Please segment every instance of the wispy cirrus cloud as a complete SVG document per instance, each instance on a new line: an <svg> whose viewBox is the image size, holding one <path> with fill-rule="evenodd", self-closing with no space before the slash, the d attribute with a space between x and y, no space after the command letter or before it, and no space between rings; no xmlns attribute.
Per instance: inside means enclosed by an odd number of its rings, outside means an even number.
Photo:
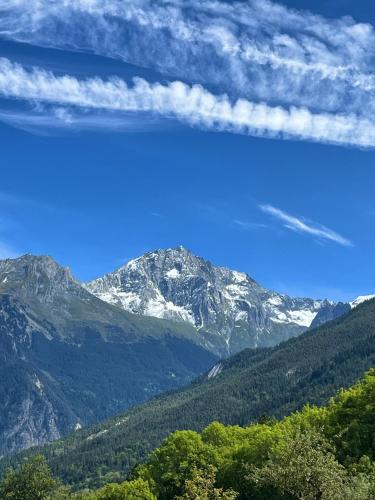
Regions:
<svg viewBox="0 0 375 500"><path fill-rule="evenodd" d="M319 240L326 240L334 242L343 246L353 246L353 242L334 231L320 224L313 222L301 217L299 218L269 204L259 205L260 210L283 222L284 227L297 232L310 235Z"/></svg>
<svg viewBox="0 0 375 500"><path fill-rule="evenodd" d="M234 219L233 222L236 226L244 230L248 231L256 229L265 229L269 227L266 224L254 222L250 222L237 219Z"/></svg>
<svg viewBox="0 0 375 500"><path fill-rule="evenodd" d="M375 46L375 32L371 25L356 22L348 17L341 19L328 19L303 11L299 11L265 0L251 0L244 2L227 2L215 0L160 1L144 0L78 0L74 2L41 0L30 2L26 0L0 0L0 34L11 39L49 47L87 51L122 60L144 67L155 68L167 75L218 87L219 91L256 100L264 100L298 106L308 106L327 111L338 111L344 108L353 113L366 103L373 111L375 105L371 94L375 87L375 80L372 54Z"/></svg>
<svg viewBox="0 0 375 500"><path fill-rule="evenodd" d="M24 99L36 99L33 84L40 83L40 99L66 106L73 105L93 109L92 100L84 98L78 103L84 86L92 95L96 83L100 98L95 109L139 113L150 112L177 118L192 125L236 133L317 141L363 147L374 147L375 78L374 73L375 32L371 25L356 22L348 17L341 19L327 19L305 11L299 11L265 0L255 0L228 2L217 0L159 0L78 0L74 2L42 0L0 0L0 35L9 39L47 47L91 52L157 70L167 77L178 78L182 81L168 84L151 84L138 79L132 87L125 87L120 80L103 82L99 77L89 84L67 76L59 76L63 95L56 100L57 77L42 75L34 70L29 92L23 87L9 94L9 85L2 94ZM69 122L69 113L56 119L61 127L95 127L95 115L88 121L79 116ZM121 130L120 123L101 115L97 122L105 126L115 125ZM138 91L141 87L146 90L146 96L142 101ZM46 121L47 117L34 117L34 123ZM205 104L203 110L196 109L197 100ZM115 101L109 102L110 93ZM125 93L128 104L124 105ZM67 96L68 85L71 96Z"/></svg>
<svg viewBox="0 0 375 500"><path fill-rule="evenodd" d="M154 129L158 126L159 122L154 116L147 119L135 116L127 117L122 113L114 111L108 112L105 110L94 110L82 107L79 109L71 109L67 106L51 105L40 105L36 106L32 105L23 109L3 110L0 109L0 121L13 127L33 134L45 136L52 136L63 133L73 133L82 131L101 132L105 131L122 133L127 132L137 132L150 131Z"/></svg>
<svg viewBox="0 0 375 500"><path fill-rule="evenodd" d="M335 115L326 113L314 114L304 108L285 109L279 106L269 106L264 103L256 103L242 98L232 101L226 94L217 96L199 85L189 85L178 80L167 84L151 83L136 77L131 85L119 78L112 78L105 80L98 78L78 79L70 75L57 76L53 73L39 68L28 69L5 58L0 58L0 95L12 99L50 103L62 106L72 106L76 109L115 112L122 112L124 119L141 114L172 118L191 125L207 129L259 136L290 137L301 139L367 147L375 147L375 123L369 119L348 115Z"/></svg>

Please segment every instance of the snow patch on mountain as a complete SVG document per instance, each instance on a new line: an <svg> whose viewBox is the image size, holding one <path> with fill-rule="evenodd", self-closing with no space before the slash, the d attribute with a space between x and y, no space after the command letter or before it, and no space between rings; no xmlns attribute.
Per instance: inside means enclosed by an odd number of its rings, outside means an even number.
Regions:
<svg viewBox="0 0 375 500"><path fill-rule="evenodd" d="M316 310L314 311L307 309L304 310L290 311L287 312L291 321L302 326L310 327L308 326L310 326L318 311Z"/></svg>
<svg viewBox="0 0 375 500"><path fill-rule="evenodd" d="M238 283L246 283L247 279L247 275L244 273L236 271L232 271L234 281Z"/></svg>
<svg viewBox="0 0 375 500"><path fill-rule="evenodd" d="M177 320L185 321L194 324L194 320L192 316L191 312L183 307L175 305L172 301L165 299L158 290L156 297L151 299L146 305L144 309L144 314L150 316L166 319Z"/></svg>
<svg viewBox="0 0 375 500"><path fill-rule="evenodd" d="M176 269L175 268L166 272L166 276L169 278L178 278L180 276L180 272Z"/></svg>
<svg viewBox="0 0 375 500"><path fill-rule="evenodd" d="M375 298L375 294L369 294L371 295L367 295L359 296L354 300L351 303L350 301L350 305L352 309L364 302Z"/></svg>
<svg viewBox="0 0 375 500"><path fill-rule="evenodd" d="M132 312L137 310L140 304L140 297L133 292L125 292L119 291L115 288L111 288L108 292L101 293L97 295L104 301L112 304L113 305L121 306L124 309Z"/></svg>

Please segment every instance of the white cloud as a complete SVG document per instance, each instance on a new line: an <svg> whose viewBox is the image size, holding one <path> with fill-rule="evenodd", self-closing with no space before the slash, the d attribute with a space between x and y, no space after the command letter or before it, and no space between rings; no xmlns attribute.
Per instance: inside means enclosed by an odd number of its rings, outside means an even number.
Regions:
<svg viewBox="0 0 375 500"><path fill-rule="evenodd" d="M269 227L265 224L261 223L249 222L236 219L232 221L234 224L242 229L247 230L251 230L259 228L265 228Z"/></svg>
<svg viewBox="0 0 375 500"><path fill-rule="evenodd" d="M246 2L227 2L215 0L161 0L157 2L150 0L77 0L73 2L65 0L0 0L0 33L9 38L43 46L89 50L105 56L117 58L145 67L155 68L164 73L204 84L212 84L236 97L277 102L287 105L304 106L327 112L351 112L371 115L375 110L374 90L375 86L373 55L375 44L375 33L371 25L356 22L348 17L341 19L326 19L308 12L290 9L267 0L250 0Z"/></svg>
<svg viewBox="0 0 375 500"><path fill-rule="evenodd" d="M336 232L324 226L306 220L302 218L298 218L283 211L271 205L265 204L267 205L259 205L260 210L282 221L285 227L298 232L308 234L321 240L329 240L344 246L352 246L353 244L349 239L345 238Z"/></svg>
<svg viewBox="0 0 375 500"><path fill-rule="evenodd" d="M6 124L35 135L52 136L63 133L73 133L81 131L117 132L121 133L128 132L136 132L149 131L160 126L157 119L147 119L135 116L131 117L125 117L123 113L113 111L111 112L85 109L75 110L64 107L46 106L34 106L21 110L0 110L0 121Z"/></svg>
<svg viewBox="0 0 375 500"><path fill-rule="evenodd" d="M36 68L29 70L4 58L0 58L0 95L9 98L43 102L60 106L69 106L86 111L93 110L123 113L123 120L138 113L176 119L194 126L214 130L253 135L279 137L291 137L302 139L365 147L375 147L375 123L369 119L351 115L335 115L327 113L312 113L307 109L294 107L287 109L254 102L240 98L233 102L225 95L216 96L199 85L190 86L180 81L175 81L168 84L151 83L139 78L135 79L130 87L124 80L113 78L106 80L95 78L80 80L69 75L57 76L51 72ZM64 119L62 123L69 124L69 120ZM61 113L55 119L61 121ZM64 117L73 115L67 113Z"/></svg>

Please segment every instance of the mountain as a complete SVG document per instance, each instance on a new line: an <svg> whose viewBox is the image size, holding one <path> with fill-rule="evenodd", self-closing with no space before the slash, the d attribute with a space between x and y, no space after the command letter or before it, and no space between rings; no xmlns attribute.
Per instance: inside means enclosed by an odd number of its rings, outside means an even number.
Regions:
<svg viewBox="0 0 375 500"><path fill-rule="evenodd" d="M366 301L370 300L375 298L375 295L371 294L372 295L366 295L358 296L354 301L350 302L351 309L352 308L354 308Z"/></svg>
<svg viewBox="0 0 375 500"><path fill-rule="evenodd" d="M350 302L341 302L333 303L335 302L326 301L319 310L311 323L310 328L315 328L322 325L327 322L335 319L347 314L350 310L355 308L362 303L375 298L375 295L362 295L364 296L359 296L354 300Z"/></svg>
<svg viewBox="0 0 375 500"><path fill-rule="evenodd" d="M322 325L327 322L335 319L347 314L350 310L355 308L362 303L375 298L375 295L362 295L364 296L359 296L354 300L350 302L341 302L333 303L335 302L326 301L319 310L311 323L310 328L315 328Z"/></svg>
<svg viewBox="0 0 375 500"><path fill-rule="evenodd" d="M290 337L299 335L308 328L322 307L335 306L327 300L315 300L307 298L294 298L268 290L262 287L247 274L222 267L217 267L200 257L194 255L184 247L180 246L173 249L157 250L130 261L116 271L90 282L85 285L88 290L104 301L136 314L168 319L179 322L188 322L197 329L206 346L216 354L223 356L237 352L247 347L272 346Z"/></svg>
<svg viewBox="0 0 375 500"><path fill-rule="evenodd" d="M13 463L21 460L32 453L41 452L46 455L55 473L65 481L72 483L79 487L96 486L110 480L124 478L134 465L141 460L171 432L178 429L201 430L214 420L233 425L244 425L268 416L282 417L300 408L307 402L314 404L324 404L340 387L348 387L375 363L375 300L370 300L360 305L344 316L272 348L248 349L216 364L206 373L185 388L158 397L115 418L93 427L77 431L64 440L60 440L44 447L28 451L14 458ZM3 461L0 465L3 469L9 462Z"/></svg>
<svg viewBox="0 0 375 500"><path fill-rule="evenodd" d="M347 313L351 310L351 305L348 303L339 302L337 303L328 303L322 306L313 320L309 328L315 328L329 321L331 321Z"/></svg>
<svg viewBox="0 0 375 500"><path fill-rule="evenodd" d="M99 421L161 392L181 386L203 371L215 361L215 356L200 346L195 329L188 324L179 324L153 318L136 316L112 306L92 295L75 280L68 269L60 266L51 257L26 255L19 258L0 261L0 408L0 455L58 438L75 429Z"/></svg>

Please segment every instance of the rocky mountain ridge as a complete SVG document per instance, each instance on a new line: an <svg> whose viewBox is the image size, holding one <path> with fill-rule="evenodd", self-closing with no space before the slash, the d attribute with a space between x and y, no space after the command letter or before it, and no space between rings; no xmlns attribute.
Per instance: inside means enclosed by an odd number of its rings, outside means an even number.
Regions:
<svg viewBox="0 0 375 500"><path fill-rule="evenodd" d="M335 307L336 303L326 300L316 300L308 298L294 298L263 288L247 274L222 267L217 267L183 247L151 252L129 262L115 271L86 284L86 289L101 299L136 314L169 319L175 321L191 323L205 340L210 349L220 355L228 355L247 347L269 346L301 333L310 327L317 314L323 309Z"/></svg>

